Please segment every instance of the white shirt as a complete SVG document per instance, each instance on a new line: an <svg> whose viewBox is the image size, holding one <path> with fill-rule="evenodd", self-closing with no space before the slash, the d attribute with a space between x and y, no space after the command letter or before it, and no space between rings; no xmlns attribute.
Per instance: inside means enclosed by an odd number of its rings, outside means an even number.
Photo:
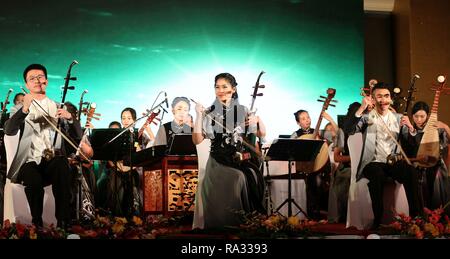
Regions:
<svg viewBox="0 0 450 259"><path fill-rule="evenodd" d="M375 162L380 162L385 163L388 155L392 153L392 152L396 146L394 140L392 140L387 131L389 129L394 136L397 131L398 134L399 126L395 118L390 111L387 115L381 115L375 119L376 127L377 127L376 132L376 141L375 158Z"/></svg>
<svg viewBox="0 0 450 259"><path fill-rule="evenodd" d="M55 132L51 126L43 117L44 113L40 107L36 107L33 103L29 109L29 113L26 119L34 123L34 134L32 137L32 142L28 156L26 162L30 162L34 161L38 164L40 164L44 150L52 147L55 134ZM55 126L57 122L56 118L57 104L47 97L42 100L35 100L46 112L52 116L51 120Z"/></svg>

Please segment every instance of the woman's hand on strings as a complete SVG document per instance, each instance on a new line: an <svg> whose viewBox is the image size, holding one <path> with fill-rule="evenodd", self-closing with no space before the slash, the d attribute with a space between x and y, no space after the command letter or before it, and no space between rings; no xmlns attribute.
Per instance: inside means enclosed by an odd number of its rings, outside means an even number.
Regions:
<svg viewBox="0 0 450 259"><path fill-rule="evenodd" d="M257 116L253 114L251 114L247 119L245 123L246 126L253 126L258 124L259 122L259 116Z"/></svg>
<svg viewBox="0 0 450 259"><path fill-rule="evenodd" d="M64 109L58 109L56 114L58 119L58 117L59 117L69 120L73 119L72 118L72 114L66 110Z"/></svg>
<svg viewBox="0 0 450 259"><path fill-rule="evenodd" d="M409 117L405 115L403 116L402 117L400 122L400 126L404 126L403 125L407 126L410 132L414 132L414 128L410 121Z"/></svg>

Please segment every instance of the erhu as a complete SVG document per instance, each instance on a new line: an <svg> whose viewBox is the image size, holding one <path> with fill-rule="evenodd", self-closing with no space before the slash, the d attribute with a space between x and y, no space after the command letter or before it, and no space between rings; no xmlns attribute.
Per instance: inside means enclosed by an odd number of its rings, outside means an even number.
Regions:
<svg viewBox="0 0 450 259"><path fill-rule="evenodd" d="M203 116L210 119L213 122L221 128L226 132L231 132L236 133L236 129L230 129L224 125L219 121L212 117L210 113L212 112L212 107L209 109L205 109L205 110L202 115ZM252 144L241 138L235 137L233 137L234 142L240 141L243 145L254 153L258 159L263 160L262 157ZM250 159L250 156L246 157L239 156L239 154L237 154L233 159L241 161ZM193 103L197 104L199 103L191 98L190 99ZM232 143L235 144L237 143Z"/></svg>
<svg viewBox="0 0 450 259"><path fill-rule="evenodd" d="M161 110L159 109L151 113L148 117L145 122L138 131L138 139L139 143L141 143L143 134L147 126L148 126L152 123L156 125L158 125L158 123L153 120L161 121L157 116L159 115Z"/></svg>
<svg viewBox="0 0 450 259"><path fill-rule="evenodd" d="M88 103L89 105L87 108L83 109L82 113L86 115L86 119L85 128L83 135L76 153L76 156L78 156L81 149L81 147L82 143L86 143L87 141L87 137L89 133L90 128L89 127L90 124L92 119L94 119L99 120L101 115L102 114L96 113L95 114L96 107L96 103L92 102L93 103Z"/></svg>
<svg viewBox="0 0 450 259"><path fill-rule="evenodd" d="M260 80L261 76L266 72L262 71L261 71L257 78L255 85L253 87L254 89L252 95L252 100L248 116L252 116L256 114L256 110L254 106L256 99L256 97L261 96L263 96L263 93L258 93L259 88L260 89L265 88L265 85L260 85ZM249 125L246 131L246 135L245 136L248 142L257 150L259 155L261 154L260 146L256 143L257 133L257 129L258 131L257 124L255 128L255 126ZM239 157L243 157L243 152L239 152ZM261 145L261 143L258 144ZM257 166L260 167L260 165Z"/></svg>
<svg viewBox="0 0 450 259"><path fill-rule="evenodd" d="M364 97L368 96L372 97L372 91L374 86L379 83L378 82L377 79L371 79L368 84L368 87L364 87L360 88L360 95ZM368 106L367 110L370 111L374 109L375 104L376 103L372 102L372 105Z"/></svg>
<svg viewBox="0 0 450 259"><path fill-rule="evenodd" d="M408 116L408 110L411 105L412 101L414 100L413 93L417 91L416 87L415 89L415 84L416 80L420 78L420 76L416 74L415 74L412 79L410 85L408 89L408 94L405 98L404 96L403 98L405 102L405 109L403 113L404 116ZM402 151L403 153L397 154L392 154L388 155L387 159L387 163L391 165L392 165L397 162L404 159L404 157L406 157L406 153L405 155L402 149L400 149L401 153ZM401 147L398 143L398 141L400 137L400 132L399 135L397 139L397 146ZM414 159L408 158L410 162L417 161Z"/></svg>
<svg viewBox="0 0 450 259"><path fill-rule="evenodd" d="M77 80L77 78L75 77L71 77L71 71L73 66L79 63L77 62L79 61L73 60L69 67L65 80L65 83L63 88L62 97L61 103L59 108L62 109L64 105L66 96L68 90L73 90L74 88L73 86L69 86L69 81L73 80ZM53 141L53 146L55 146L57 138L57 133L55 133L54 142ZM59 129L60 122L60 119L59 117L56 125Z"/></svg>
<svg viewBox="0 0 450 259"><path fill-rule="evenodd" d="M78 112L77 114L77 118L80 122L81 118L81 114L83 111L83 106L85 105L89 105L89 103L87 102L83 102L84 95L89 92L88 91L86 88L86 91L85 89L81 95L80 99Z"/></svg>

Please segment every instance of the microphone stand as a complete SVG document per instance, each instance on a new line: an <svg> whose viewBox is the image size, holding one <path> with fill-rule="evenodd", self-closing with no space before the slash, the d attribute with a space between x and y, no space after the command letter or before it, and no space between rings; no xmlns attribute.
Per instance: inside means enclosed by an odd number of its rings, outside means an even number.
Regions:
<svg viewBox="0 0 450 259"><path fill-rule="evenodd" d="M264 159L265 161L267 173L267 175L265 179L266 186L265 195L265 200L267 208L267 215L272 215L273 213L273 203L271 195L271 188L272 180L269 171L269 159ZM264 147L266 148L261 148L264 154L264 158L267 154L269 149L269 147ZM262 164L262 171L263 173L264 165L264 164Z"/></svg>

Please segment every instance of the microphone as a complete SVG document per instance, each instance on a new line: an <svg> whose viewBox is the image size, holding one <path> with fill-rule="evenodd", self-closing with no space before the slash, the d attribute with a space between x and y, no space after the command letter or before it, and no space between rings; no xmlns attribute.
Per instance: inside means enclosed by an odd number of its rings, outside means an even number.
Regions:
<svg viewBox="0 0 450 259"><path fill-rule="evenodd" d="M84 94L88 93L88 90L86 89L83 91L83 95Z"/></svg>
<svg viewBox="0 0 450 259"><path fill-rule="evenodd" d="M415 73L414 78L420 79L420 77L417 73L416 75Z"/></svg>
<svg viewBox="0 0 450 259"><path fill-rule="evenodd" d="M76 60L73 60L71 64L71 66L73 66L77 64L78 64L80 63Z"/></svg>
<svg viewBox="0 0 450 259"><path fill-rule="evenodd" d="M164 91L165 95L165 100L166 108L169 109L168 100L166 91L165 93Z"/></svg>
<svg viewBox="0 0 450 259"><path fill-rule="evenodd" d="M11 87L8 92L10 93L14 91L13 90Z"/></svg>

